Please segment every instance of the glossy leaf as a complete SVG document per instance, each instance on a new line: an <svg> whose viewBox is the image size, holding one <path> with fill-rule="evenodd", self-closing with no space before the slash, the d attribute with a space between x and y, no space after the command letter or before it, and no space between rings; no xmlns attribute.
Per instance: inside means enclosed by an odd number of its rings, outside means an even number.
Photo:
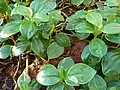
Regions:
<svg viewBox="0 0 120 90"><path fill-rule="evenodd" d="M27 42L20 42L16 44L18 45L13 46L12 51L13 56L18 56L22 54L27 48L29 46L29 42L25 41Z"/></svg>
<svg viewBox="0 0 120 90"><path fill-rule="evenodd" d="M64 51L64 48L60 46L55 42L54 42L48 46L47 51L48 58L51 59L59 57Z"/></svg>
<svg viewBox="0 0 120 90"><path fill-rule="evenodd" d="M83 40L89 37L90 34L88 33L75 33L77 37L79 40Z"/></svg>
<svg viewBox="0 0 120 90"><path fill-rule="evenodd" d="M8 38L1 38L1 35L0 37L0 42L2 42L6 40L8 40ZM1 32L3 28L4 27L0 26L0 34Z"/></svg>
<svg viewBox="0 0 120 90"><path fill-rule="evenodd" d="M41 70L40 71L37 75L37 81L41 84L47 86L53 85L57 84L60 80L59 74L58 70L54 67L48 67L50 68L45 68Z"/></svg>
<svg viewBox="0 0 120 90"><path fill-rule="evenodd" d="M119 40L120 36L120 33L115 33L117 34L107 34L106 37L107 40L114 43L120 44L120 38Z"/></svg>
<svg viewBox="0 0 120 90"><path fill-rule="evenodd" d="M94 33L95 31L95 27L89 23L85 22L84 22L77 24L75 28L75 32L80 33Z"/></svg>
<svg viewBox="0 0 120 90"><path fill-rule="evenodd" d="M74 90L76 89L72 86L70 86L64 83L64 90Z"/></svg>
<svg viewBox="0 0 120 90"><path fill-rule="evenodd" d="M39 56L45 57L45 53L44 52L45 50L43 44L39 38L37 37L33 37L31 43L31 49Z"/></svg>
<svg viewBox="0 0 120 90"><path fill-rule="evenodd" d="M101 15L99 13L93 12L89 12L86 17L86 20L90 23L99 28L102 28L103 24L101 23L103 23L103 19Z"/></svg>
<svg viewBox="0 0 120 90"><path fill-rule="evenodd" d="M106 90L119 90L120 88L120 81L119 80L117 81L112 81L108 83L108 89Z"/></svg>
<svg viewBox="0 0 120 90"><path fill-rule="evenodd" d="M86 46L83 51L81 57L83 62L91 66L92 67L94 65L98 64L101 60L101 59L92 55L89 50L89 46Z"/></svg>
<svg viewBox="0 0 120 90"><path fill-rule="evenodd" d="M5 13L8 9L8 0L0 0L0 13Z"/></svg>
<svg viewBox="0 0 120 90"><path fill-rule="evenodd" d="M40 90L41 85L35 80L32 80L29 86L31 86L31 90Z"/></svg>
<svg viewBox="0 0 120 90"><path fill-rule="evenodd" d="M66 28L68 30L74 30L76 25L80 23L81 23L82 19L84 19L85 18L87 13L85 12L87 11L81 10L77 11L76 12L76 13L72 15L67 18L67 23L68 21Z"/></svg>
<svg viewBox="0 0 120 90"><path fill-rule="evenodd" d="M67 75L65 82L69 85L71 86L75 85L84 84L88 83L94 76L96 73L96 71L87 65L82 63L78 63L80 64L76 64L74 65L68 70ZM88 74L89 72L89 76ZM71 83L72 81L72 85Z"/></svg>
<svg viewBox="0 0 120 90"><path fill-rule="evenodd" d="M107 48L108 50L107 46L103 40L96 38L92 40L89 44L89 50L92 55L96 57L101 58L107 53Z"/></svg>
<svg viewBox="0 0 120 90"><path fill-rule="evenodd" d="M46 89L49 90L64 90L64 84L63 83L59 83L52 86L50 86Z"/></svg>
<svg viewBox="0 0 120 90"><path fill-rule="evenodd" d="M31 79L29 75L24 71L23 72L19 77L17 81L18 85L18 86L20 89L21 90L29 90L29 85L31 81Z"/></svg>
<svg viewBox="0 0 120 90"><path fill-rule="evenodd" d="M16 7L12 10L11 15L17 14L20 15L30 17L32 16L32 12L31 8L23 6L18 6Z"/></svg>
<svg viewBox="0 0 120 90"><path fill-rule="evenodd" d="M34 22L27 21L23 21L21 25L20 26L20 31L23 36L28 39L32 38L32 37L37 31L37 29Z"/></svg>
<svg viewBox="0 0 120 90"><path fill-rule="evenodd" d="M91 6L94 6L95 4L95 0L84 0L83 4L88 7L89 7L90 2L92 1Z"/></svg>
<svg viewBox="0 0 120 90"><path fill-rule="evenodd" d="M104 75L108 76L112 76L120 74L120 66L119 68L120 64L120 49L119 48L108 52L104 57L102 60L101 64L102 66L102 71L104 74Z"/></svg>
<svg viewBox="0 0 120 90"><path fill-rule="evenodd" d="M0 50L0 59L5 59L10 56L11 52L11 48L12 49L10 45L5 45L1 47Z"/></svg>
<svg viewBox="0 0 120 90"><path fill-rule="evenodd" d="M36 0L32 1L32 3L30 4L30 8L32 8L33 12L36 13L40 12L41 13L47 13L53 10L54 8L55 10L56 4L56 0Z"/></svg>
<svg viewBox="0 0 120 90"><path fill-rule="evenodd" d="M108 34L113 34L120 33L120 24L116 23L109 23L111 24L106 24L104 27L102 32Z"/></svg>
<svg viewBox="0 0 120 90"><path fill-rule="evenodd" d="M73 4L79 5L83 3L84 0L71 0Z"/></svg>
<svg viewBox="0 0 120 90"><path fill-rule="evenodd" d="M120 3L120 1L118 0L106 0L107 6L118 6Z"/></svg>
<svg viewBox="0 0 120 90"><path fill-rule="evenodd" d="M88 83L89 90L107 90L107 86L106 83L102 77L98 75L95 75L93 79Z"/></svg>
<svg viewBox="0 0 120 90"><path fill-rule="evenodd" d="M58 33L56 36L56 41L59 45L63 47L67 47L71 46L71 42L68 36L64 33Z"/></svg>
<svg viewBox="0 0 120 90"><path fill-rule="evenodd" d="M59 21L64 21L64 19L62 15L61 16L61 11L57 10L55 10L53 11L48 14L50 18L58 22Z"/></svg>
<svg viewBox="0 0 120 90"><path fill-rule="evenodd" d="M58 66L59 70L61 67L65 70L67 70L74 65L74 62L72 58L71 57L67 57L65 58L59 62Z"/></svg>
<svg viewBox="0 0 120 90"><path fill-rule="evenodd" d="M6 24L5 25L3 28L0 33L0 37L5 38L6 38L19 32L21 30L19 29L20 27L21 22L19 21L12 21Z"/></svg>
<svg viewBox="0 0 120 90"><path fill-rule="evenodd" d="M36 13L33 18L36 20L34 21L41 22L48 22L49 20L49 16L47 14L43 13Z"/></svg>

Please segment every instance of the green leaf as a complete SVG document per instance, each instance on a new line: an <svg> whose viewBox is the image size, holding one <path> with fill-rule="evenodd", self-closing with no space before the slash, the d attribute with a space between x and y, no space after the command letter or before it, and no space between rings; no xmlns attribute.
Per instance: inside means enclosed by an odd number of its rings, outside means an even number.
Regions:
<svg viewBox="0 0 120 90"><path fill-rule="evenodd" d="M102 25L103 19L102 17L99 13L95 12L89 12L86 17L86 19L87 21L100 29L102 28L103 24Z"/></svg>
<svg viewBox="0 0 120 90"><path fill-rule="evenodd" d="M120 38L119 40L120 36L120 33L115 33L117 34L106 34L106 36L105 36L108 41L115 43L120 44Z"/></svg>
<svg viewBox="0 0 120 90"><path fill-rule="evenodd" d="M73 4L79 5L83 3L85 1L83 0L71 0Z"/></svg>
<svg viewBox="0 0 120 90"><path fill-rule="evenodd" d="M21 25L20 26L20 31L23 36L28 39L32 38L33 36L37 31L37 30L36 26L34 22L27 21L23 21Z"/></svg>
<svg viewBox="0 0 120 90"><path fill-rule="evenodd" d="M18 6L16 7L12 10L11 15L17 14L20 15L27 17L31 17L33 13L32 12L31 8L23 6Z"/></svg>
<svg viewBox="0 0 120 90"><path fill-rule="evenodd" d="M56 36L56 41L59 45L63 47L67 47L71 46L71 42L68 36L64 33L58 33Z"/></svg>
<svg viewBox="0 0 120 90"><path fill-rule="evenodd" d="M8 9L8 0L0 0L0 13L5 13Z"/></svg>
<svg viewBox="0 0 120 90"><path fill-rule="evenodd" d="M75 34L79 40L83 40L89 37L90 34L88 33L75 33Z"/></svg>
<svg viewBox="0 0 120 90"><path fill-rule="evenodd" d="M37 81L41 84L47 86L53 85L56 84L61 80L59 76L59 71L54 67L48 67L50 68L45 68L41 70L40 71L37 75ZM45 67L46 67L46 66L45 65Z"/></svg>
<svg viewBox="0 0 120 90"><path fill-rule="evenodd" d="M40 39L40 37L39 39L36 35L36 37L33 37L31 43L31 49L39 56L45 57L45 50L43 44Z"/></svg>
<svg viewBox="0 0 120 90"><path fill-rule="evenodd" d="M107 86L106 83L102 77L98 75L95 75L93 79L88 83L89 90L107 90Z"/></svg>
<svg viewBox="0 0 120 90"><path fill-rule="evenodd" d="M117 8L115 7L111 7L113 8L106 6L104 6L104 10L101 10L100 13L101 14L103 18L108 18L109 15L116 15L117 11Z"/></svg>
<svg viewBox="0 0 120 90"><path fill-rule="evenodd" d="M120 66L119 68L120 64L120 49L118 48L119 49L115 49L111 51L110 51L106 54L102 60L101 64L102 66L102 71L104 75L108 76L112 76L120 74Z"/></svg>
<svg viewBox="0 0 120 90"><path fill-rule="evenodd" d="M54 8L55 10L56 4L56 0L36 0L32 1L32 3L30 4L30 8L32 8L33 12L36 13L40 12L41 13L47 13L53 10Z"/></svg>
<svg viewBox="0 0 120 90"><path fill-rule="evenodd" d="M43 13L36 13L33 17L35 21L40 22L48 22L49 20L49 16L47 14Z"/></svg>
<svg viewBox="0 0 120 90"><path fill-rule="evenodd" d="M2 42L8 40L8 38L1 38L1 35L0 38L0 42ZM4 27L0 26L0 34L1 32L3 28Z"/></svg>
<svg viewBox="0 0 120 90"><path fill-rule="evenodd" d="M1 47L0 50L0 59L5 59L10 56L11 52L11 46L9 45L5 45Z"/></svg>
<svg viewBox="0 0 120 90"><path fill-rule="evenodd" d="M77 85L81 84L85 84L89 82L94 76L96 73L96 71L87 65L82 63L78 63L80 64L76 64L74 65L68 70L66 80L65 81L68 85L73 86L75 84L79 84ZM70 83L69 82L69 81L74 82L72 84ZM78 83L77 81L78 79Z"/></svg>
<svg viewBox="0 0 120 90"><path fill-rule="evenodd" d="M83 10L78 10L80 11L76 11L75 14L74 14L67 18L67 23L68 21L66 28L68 30L74 30L76 25L79 23L81 23L81 22L86 16L87 12Z"/></svg>
<svg viewBox="0 0 120 90"><path fill-rule="evenodd" d="M82 22L78 24L77 24L75 28L75 32L80 33L94 33L95 31L95 27L91 24L87 22Z"/></svg>
<svg viewBox="0 0 120 90"><path fill-rule="evenodd" d="M108 83L108 89L106 90L120 90L120 81L112 81Z"/></svg>
<svg viewBox="0 0 120 90"><path fill-rule="evenodd" d="M101 59L96 57L91 54L89 50L89 46L86 46L83 51L81 57L83 62L91 66L92 67L94 65L98 64L101 60Z"/></svg>
<svg viewBox="0 0 120 90"><path fill-rule="evenodd" d="M64 47L59 46L56 42L54 42L48 46L47 50L47 54L49 59L53 59L59 57L64 51Z"/></svg>
<svg viewBox="0 0 120 90"><path fill-rule="evenodd" d="M17 81L18 86L20 89L21 90L29 90L29 85L31 81L31 79L29 75L25 72L25 69L23 72L19 77Z"/></svg>
<svg viewBox="0 0 120 90"><path fill-rule="evenodd" d="M107 53L107 46L104 41L98 38L96 38L92 40L89 44L89 50L92 55L96 57L101 58Z"/></svg>
<svg viewBox="0 0 120 90"><path fill-rule="evenodd" d="M59 21L64 21L64 19L62 15L61 16L61 11L57 10L55 10L49 13L48 14L50 18L58 22Z"/></svg>
<svg viewBox="0 0 120 90"><path fill-rule="evenodd" d="M76 89L72 86L70 86L65 83L64 84L64 90L74 90Z"/></svg>
<svg viewBox="0 0 120 90"><path fill-rule="evenodd" d="M84 0L83 4L88 7L89 7L90 3L91 3L91 6L94 6L95 4L95 0L88 0ZM90 2L92 1L92 3Z"/></svg>
<svg viewBox="0 0 120 90"><path fill-rule="evenodd" d="M4 19L2 18L0 18L0 27L3 23Z"/></svg>
<svg viewBox="0 0 120 90"><path fill-rule="evenodd" d="M71 57L67 57L65 58L59 62L58 66L59 70L61 67L65 70L67 70L74 65L74 62L72 58Z"/></svg>
<svg viewBox="0 0 120 90"><path fill-rule="evenodd" d="M41 87L39 83L35 80L32 80L30 84L31 88L31 90L40 90L40 86Z"/></svg>
<svg viewBox="0 0 120 90"><path fill-rule="evenodd" d="M13 45L12 52L13 56L19 56L26 50L29 45L29 42L21 42L17 43L14 47Z"/></svg>
<svg viewBox="0 0 120 90"><path fill-rule="evenodd" d="M47 90L64 90L64 83L59 83L57 84L56 84L52 86L48 86Z"/></svg>
<svg viewBox="0 0 120 90"><path fill-rule="evenodd" d="M6 24L5 25L1 31L0 34L1 39L2 38L6 38L19 32L19 28L21 23L20 21L12 21Z"/></svg>
<svg viewBox="0 0 120 90"><path fill-rule="evenodd" d="M103 29L102 32L108 34L113 34L120 33L120 24L116 23L109 23L111 24L106 24Z"/></svg>
<svg viewBox="0 0 120 90"><path fill-rule="evenodd" d="M120 2L120 0L106 0L107 6L119 6Z"/></svg>

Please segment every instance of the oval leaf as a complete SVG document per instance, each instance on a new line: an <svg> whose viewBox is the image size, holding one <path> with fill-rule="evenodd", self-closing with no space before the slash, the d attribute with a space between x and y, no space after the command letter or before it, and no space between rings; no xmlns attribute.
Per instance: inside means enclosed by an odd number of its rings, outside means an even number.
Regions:
<svg viewBox="0 0 120 90"><path fill-rule="evenodd" d="M58 67L59 69L62 68L65 70L67 70L74 65L74 62L72 58L71 57L67 57L65 58L59 62Z"/></svg>
<svg viewBox="0 0 120 90"><path fill-rule="evenodd" d="M103 24L102 25L103 20L102 16L98 13L94 12L91 12L87 14L86 19L86 20L95 26L99 28L102 28Z"/></svg>
<svg viewBox="0 0 120 90"><path fill-rule="evenodd" d="M89 46L86 46L83 51L81 57L83 62L91 66L98 64L101 60L101 59L92 55L89 50Z"/></svg>
<svg viewBox="0 0 120 90"><path fill-rule="evenodd" d="M107 34L113 34L120 33L120 24L116 23L111 23L106 25L105 25L102 32L103 32Z"/></svg>
<svg viewBox="0 0 120 90"><path fill-rule="evenodd" d="M80 63L78 64L73 65L69 70L68 69L67 76L65 81L69 86L69 81L74 82L75 82L75 78L79 81L78 82L77 84L85 84L89 82L94 76L96 73L96 71L87 65L85 64ZM70 83L71 87L73 84L71 85ZM89 72L89 76L88 74ZM74 78L73 79L73 77L74 77ZM76 84L77 83L75 83L75 84Z"/></svg>
<svg viewBox="0 0 120 90"><path fill-rule="evenodd" d="M114 43L120 44L120 33L115 33L117 34L107 34L106 37L107 40Z"/></svg>
<svg viewBox="0 0 120 90"><path fill-rule="evenodd" d="M0 50L0 59L5 59L10 56L11 52L11 46L9 45L5 45L1 47Z"/></svg>
<svg viewBox="0 0 120 90"><path fill-rule="evenodd" d="M6 38L12 35L17 33L18 31L19 33L20 24L22 23L19 21L12 21L6 24L5 25L1 31L0 33L0 37L5 38Z"/></svg>
<svg viewBox="0 0 120 90"><path fill-rule="evenodd" d="M71 0L73 4L79 5L83 3L85 1L83 0Z"/></svg>
<svg viewBox="0 0 120 90"><path fill-rule="evenodd" d="M45 53L44 52L45 50L42 42L41 41L38 37L33 37L31 44L31 49L39 56L45 57Z"/></svg>
<svg viewBox="0 0 120 90"><path fill-rule="evenodd" d="M37 12L43 13L47 13L53 10L54 8L55 10L56 4L56 0L34 0L31 4L30 6L32 9L34 13L39 13Z"/></svg>
<svg viewBox="0 0 120 90"><path fill-rule="evenodd" d="M67 47L71 46L71 42L69 38L66 34L62 33L58 33L56 36L56 41L60 46Z"/></svg>
<svg viewBox="0 0 120 90"><path fill-rule="evenodd" d="M110 51L106 54L102 60L101 65L102 63L102 71L104 74L104 75L108 76L112 76L120 74L120 49L116 49L111 51Z"/></svg>
<svg viewBox="0 0 120 90"><path fill-rule="evenodd" d="M54 42L48 46L47 51L48 58L51 59L59 57L64 51L64 47L59 46L56 42Z"/></svg>
<svg viewBox="0 0 120 90"><path fill-rule="evenodd" d="M98 58L102 58L107 52L107 46L103 40L96 38L92 40L89 44L89 50L92 55L98 57Z"/></svg>
<svg viewBox="0 0 120 90"><path fill-rule="evenodd" d="M37 75L37 81L41 84L47 86L53 85L58 83L60 81L59 72L55 67L48 67L50 68L45 68L40 71ZM45 65L45 67L46 67L46 66Z"/></svg>
<svg viewBox="0 0 120 90"><path fill-rule="evenodd" d="M23 21L21 25L20 26L20 31L23 36L29 39L32 38L32 37L37 31L36 27L34 22L27 21Z"/></svg>
<svg viewBox="0 0 120 90"><path fill-rule="evenodd" d="M12 10L11 15L12 15L16 14L25 16L30 17L32 16L32 10L28 7L22 6L18 6L16 7Z"/></svg>
<svg viewBox="0 0 120 90"><path fill-rule="evenodd" d="M8 9L8 0L0 0L0 13L5 13Z"/></svg>
<svg viewBox="0 0 120 90"><path fill-rule="evenodd" d="M19 77L17 81L18 85L18 86L20 89L21 90L29 90L29 85L31 81L31 79L29 75L25 72L25 69L23 72Z"/></svg>
<svg viewBox="0 0 120 90"><path fill-rule="evenodd" d="M64 90L64 83L59 83L52 86L50 86L46 89L49 90Z"/></svg>
<svg viewBox="0 0 120 90"><path fill-rule="evenodd" d="M94 33L95 31L95 30L94 26L89 23L85 22L81 23L79 23L75 28L75 32L80 33Z"/></svg>
<svg viewBox="0 0 120 90"><path fill-rule="evenodd" d="M107 86L106 83L102 77L98 75L95 75L93 79L88 83L89 90L107 90Z"/></svg>

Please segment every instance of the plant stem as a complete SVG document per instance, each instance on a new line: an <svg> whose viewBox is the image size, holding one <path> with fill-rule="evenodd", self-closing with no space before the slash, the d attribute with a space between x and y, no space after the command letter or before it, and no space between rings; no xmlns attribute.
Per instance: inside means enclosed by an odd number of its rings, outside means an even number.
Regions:
<svg viewBox="0 0 120 90"><path fill-rule="evenodd" d="M28 62L29 58L27 54L26 61L26 73L28 73Z"/></svg>

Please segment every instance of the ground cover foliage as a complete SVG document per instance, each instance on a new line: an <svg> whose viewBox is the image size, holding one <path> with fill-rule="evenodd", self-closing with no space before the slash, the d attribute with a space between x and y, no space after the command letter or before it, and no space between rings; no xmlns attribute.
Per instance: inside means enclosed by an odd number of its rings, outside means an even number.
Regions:
<svg viewBox="0 0 120 90"><path fill-rule="evenodd" d="M20 89L21 90L120 90L120 30L120 0L0 0L0 57L1 63L8 59L11 61L14 59L17 64L17 66L14 72L11 76L14 82L14 90ZM66 49L71 48L73 44L71 37L76 37L81 41L87 40L86 45L85 45L81 55L80 54L79 62L77 62L70 56L64 56L55 66L49 63L50 61L55 60L57 61L58 58L65 53ZM31 53L36 59L43 64L40 64L38 72L34 79L30 76L29 67L29 63L35 61L30 58ZM24 65L21 70L22 63ZM43 89L44 86L47 89Z"/></svg>

